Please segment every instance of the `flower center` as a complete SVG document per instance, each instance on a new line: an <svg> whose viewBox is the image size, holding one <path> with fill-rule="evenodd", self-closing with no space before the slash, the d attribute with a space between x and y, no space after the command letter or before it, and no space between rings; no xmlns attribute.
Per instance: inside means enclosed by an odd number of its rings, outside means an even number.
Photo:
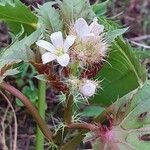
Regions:
<svg viewBox="0 0 150 150"><path fill-rule="evenodd" d="M64 54L64 49L63 48L59 48L55 50L57 51L54 53L58 56L60 56Z"/></svg>

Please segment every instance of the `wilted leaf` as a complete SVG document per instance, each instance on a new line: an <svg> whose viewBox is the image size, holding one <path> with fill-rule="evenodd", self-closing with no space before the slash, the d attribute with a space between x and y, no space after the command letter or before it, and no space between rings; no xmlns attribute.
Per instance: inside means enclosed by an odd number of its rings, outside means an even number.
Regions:
<svg viewBox="0 0 150 150"><path fill-rule="evenodd" d="M8 76L12 76L18 74L20 72L16 69L18 68L13 68L15 69L10 69L6 70L6 72L4 74L0 75L0 84L4 79L4 78ZM1 70L0 68L0 72L1 74Z"/></svg>

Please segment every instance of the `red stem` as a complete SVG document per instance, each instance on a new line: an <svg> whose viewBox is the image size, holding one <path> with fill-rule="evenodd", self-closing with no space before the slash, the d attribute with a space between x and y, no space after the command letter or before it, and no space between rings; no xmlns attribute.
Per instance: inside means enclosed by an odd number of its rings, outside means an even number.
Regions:
<svg viewBox="0 0 150 150"><path fill-rule="evenodd" d="M14 96L21 100L21 101L25 106L31 114L35 120L41 130L45 136L48 140L52 140L53 133L50 131L46 123L42 118L37 110L33 105L30 100L19 91L19 90L7 83L3 82L4 83L0 83L0 87L5 90L12 94Z"/></svg>

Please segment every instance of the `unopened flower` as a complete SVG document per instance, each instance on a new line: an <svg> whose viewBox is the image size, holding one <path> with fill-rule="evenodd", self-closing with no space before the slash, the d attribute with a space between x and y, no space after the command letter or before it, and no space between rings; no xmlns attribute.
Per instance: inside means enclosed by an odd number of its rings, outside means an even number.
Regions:
<svg viewBox="0 0 150 150"><path fill-rule="evenodd" d="M59 31L59 32L52 33L50 37L52 44L51 43L44 40L40 40L36 42L37 45L42 48L47 50L49 52L45 52L42 56L43 65L44 64L45 64L54 60L58 60L57 61L60 65L65 67L66 66L67 66L70 60L70 57L68 53L69 48L73 45L75 40L75 36L70 36L72 35L67 36L65 40L63 38L62 32Z"/></svg>
<svg viewBox="0 0 150 150"><path fill-rule="evenodd" d="M96 91L97 85L97 83L96 82L91 80L87 80L85 79L81 85L80 88L80 93L84 96L86 97L90 97L94 95Z"/></svg>
<svg viewBox="0 0 150 150"><path fill-rule="evenodd" d="M91 80L84 78L80 79L74 76L70 76L70 78L68 80L68 87L69 87L72 94L74 95L78 95L82 96L81 95L85 97L89 97L93 96L96 92L96 89L99 88L99 82L97 81Z"/></svg>
<svg viewBox="0 0 150 150"><path fill-rule="evenodd" d="M89 25L87 23L83 18L79 18L76 22L75 20L75 24L70 27L70 34L75 35L77 38L74 45L73 49L71 49L70 53L72 62L79 61L82 66L91 65L95 63L99 63L103 61L105 56L106 56L107 46L107 44L104 38L104 32L103 34L104 27L105 26L101 25L97 22L97 18L94 18L93 22Z"/></svg>

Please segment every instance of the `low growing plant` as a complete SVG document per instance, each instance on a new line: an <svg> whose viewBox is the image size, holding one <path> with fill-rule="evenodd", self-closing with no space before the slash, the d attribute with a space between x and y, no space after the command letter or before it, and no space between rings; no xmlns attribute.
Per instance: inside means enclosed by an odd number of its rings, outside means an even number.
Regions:
<svg viewBox="0 0 150 150"><path fill-rule="evenodd" d="M146 80L147 76L145 66L141 65L132 48L126 40L121 35L129 29L123 28L119 25L105 16L107 1L103 3L91 5L87 0L67 0L52 2L47 2L39 6L32 11L18 0L13 2L9 2L1 3L0 8L0 18L8 24L14 39L9 47L1 50L0 59L0 88L7 91L21 101L31 114L37 123L36 140L36 149L40 150L44 149L44 137L48 144L49 149L74 150L81 145L88 143L91 145L93 150L115 150L140 149L149 150L150 142L149 95L150 88L149 81ZM21 93L18 89L6 82L5 77L12 75L17 75L21 64L27 65L31 64L35 69L34 73L35 77L38 81L38 89L35 88L38 98L37 105L32 103L29 86L25 86ZM48 126L45 119L46 101L46 85L59 92L58 96L60 104L63 108L63 113L61 118L57 118L52 114L53 126ZM37 96L34 94L34 98Z"/></svg>

